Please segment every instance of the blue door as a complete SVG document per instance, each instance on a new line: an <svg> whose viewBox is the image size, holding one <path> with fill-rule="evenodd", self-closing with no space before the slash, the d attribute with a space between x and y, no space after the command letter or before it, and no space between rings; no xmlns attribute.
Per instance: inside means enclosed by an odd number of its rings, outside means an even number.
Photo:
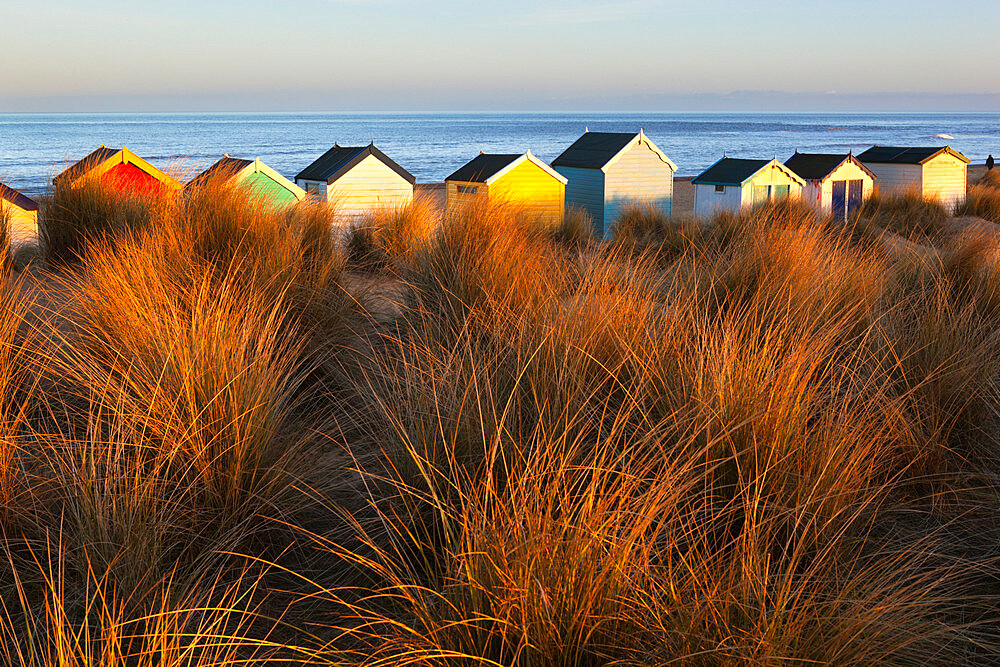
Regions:
<svg viewBox="0 0 1000 667"><path fill-rule="evenodd" d="M847 214L849 215L854 213L861 207L863 200L863 180L859 179L849 181L849 188L847 206Z"/></svg>
<svg viewBox="0 0 1000 667"><path fill-rule="evenodd" d="M846 208L847 204L847 181L832 181L832 192L831 209L832 215L835 220L846 220L847 212Z"/></svg>

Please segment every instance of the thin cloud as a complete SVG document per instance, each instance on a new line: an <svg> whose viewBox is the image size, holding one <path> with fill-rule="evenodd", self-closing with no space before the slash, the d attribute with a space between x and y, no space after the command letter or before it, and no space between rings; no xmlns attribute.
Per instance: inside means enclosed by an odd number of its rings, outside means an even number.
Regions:
<svg viewBox="0 0 1000 667"><path fill-rule="evenodd" d="M581 24L604 23L635 20L637 16L650 14L664 8L663 1L637 0L623 0L614 2L551 8L545 8L519 16L510 22L517 25L572 24Z"/></svg>

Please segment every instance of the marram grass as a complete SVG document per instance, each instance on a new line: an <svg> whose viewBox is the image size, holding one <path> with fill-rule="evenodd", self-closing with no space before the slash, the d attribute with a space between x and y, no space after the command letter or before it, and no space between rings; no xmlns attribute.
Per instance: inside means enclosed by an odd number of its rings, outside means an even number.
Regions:
<svg viewBox="0 0 1000 667"><path fill-rule="evenodd" d="M781 204L708 221L672 220L641 209L627 210L611 244L592 239L582 217L543 231L502 203L470 208L446 219L423 203L374 215L341 246L329 210L310 202L278 210L221 181L171 202L119 201L96 186L62 197L43 227L50 265L4 277L0 322L0 521L4 537L0 589L0 656L13 665L357 665L988 664L1000 658L997 504L1000 327L995 238L941 233L948 222L922 203L877 199L849 227L820 219L799 205Z"/></svg>

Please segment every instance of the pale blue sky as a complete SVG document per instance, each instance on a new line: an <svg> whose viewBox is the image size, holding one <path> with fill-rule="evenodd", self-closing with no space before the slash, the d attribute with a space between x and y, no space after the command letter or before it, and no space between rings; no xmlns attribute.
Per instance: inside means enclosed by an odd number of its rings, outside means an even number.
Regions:
<svg viewBox="0 0 1000 667"><path fill-rule="evenodd" d="M994 0L874 0L759 0L576 0L440 1L396 0L224 0L218 1L0 0L0 110L373 110L618 110L826 108L996 108L1000 102L1000 10Z"/></svg>

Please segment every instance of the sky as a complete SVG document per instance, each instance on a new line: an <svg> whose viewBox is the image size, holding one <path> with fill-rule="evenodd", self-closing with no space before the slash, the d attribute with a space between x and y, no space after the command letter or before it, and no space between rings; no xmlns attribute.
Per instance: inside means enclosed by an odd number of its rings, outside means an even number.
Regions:
<svg viewBox="0 0 1000 667"><path fill-rule="evenodd" d="M1000 108L1000 5L993 0L835 0L497 0L167 0L0 0L0 111L556 111L995 110Z"/></svg>

